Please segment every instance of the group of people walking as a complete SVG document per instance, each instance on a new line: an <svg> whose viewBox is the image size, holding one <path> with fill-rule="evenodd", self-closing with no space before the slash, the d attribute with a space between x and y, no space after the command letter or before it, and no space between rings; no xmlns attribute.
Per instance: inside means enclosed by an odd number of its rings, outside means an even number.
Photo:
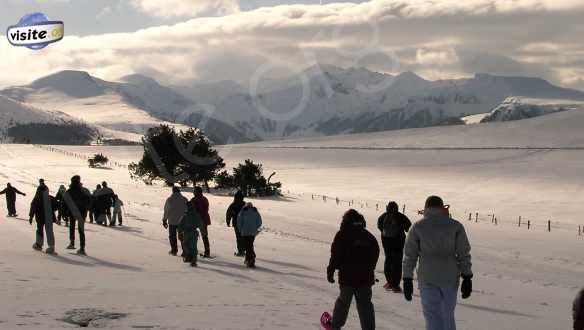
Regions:
<svg viewBox="0 0 584 330"><path fill-rule="evenodd" d="M387 282L383 288L402 294L407 301L411 301L414 289L413 283L414 271L417 267L418 286L427 330L456 330L454 313L457 302L457 294L460 286L463 300L469 298L472 292L471 248L463 225L450 217L448 208L440 197L432 196L426 200L423 219L412 225L409 219L399 211L396 203L390 201L385 212L378 218L378 227L386 257L384 271ZM372 302L372 288L376 281L375 271L380 252L379 245L376 239L366 228L365 218L353 208L344 214L339 231L336 235L331 248L331 256L327 272L327 278L330 283L335 283L335 274L338 270L340 294L335 304L332 317L324 322L324 326L330 329L340 329L345 325L352 299L355 297L362 330L375 330L375 314ZM401 280L403 284L403 289L399 286Z"/></svg>
<svg viewBox="0 0 584 330"><path fill-rule="evenodd" d="M182 195L180 188L173 186L171 195L165 202L162 224L168 230L171 249L168 254L177 257L179 241L181 246L183 262L188 263L193 267L197 266L198 256L205 258L211 258L208 228L211 224L208 199L203 194L202 188L197 186L194 190L194 196L190 201ZM247 267L254 268L256 257L254 246L255 238L259 232L262 225L262 219L257 209L250 203L246 203L242 192L238 191L235 195L233 203L229 207L226 213L227 226L233 226L236 238L236 256L245 256L245 263ZM197 245L199 235L203 238L204 252L199 255Z"/></svg>
<svg viewBox="0 0 584 330"><path fill-rule="evenodd" d="M376 221L385 255L384 272L386 282L383 289L404 295L405 300L412 301L414 290L413 277L416 269L422 308L427 330L456 330L455 313L459 290L463 299L468 299L473 291L471 253L471 246L463 225L451 218L448 207L439 196L430 196L426 201L422 219L414 224L401 212L395 202L388 203L386 210ZM344 213L340 226L331 246L331 255L327 270L327 280L334 284L337 271L340 293L335 303L332 316L323 320L323 327L333 330L342 329L346 322L351 304L354 296L362 330L375 330L375 311L372 301L373 287L377 281L375 272L381 249L375 236L366 229L367 224L364 216L352 208ZM80 247L77 254L85 255L85 240L84 225L87 217L99 224L114 226L117 220L121 226L121 202L104 181L93 193L83 187L80 176L74 175L68 188L61 186L54 198L41 178L31 203L29 218L31 224L36 219L36 240L33 246L34 250L42 250L46 238L47 246L46 253L55 253L55 241L52 225L64 220L70 230L70 243L67 249L75 249L75 228L77 224ZM170 255L178 256L180 241L181 255L184 262L196 268L198 257L211 258L208 228L211 224L208 199L203 195L202 187L195 187L193 199L187 199L178 187L172 187L172 194L166 199L162 223L169 233ZM246 267L254 268L256 259L254 244L256 236L261 232L262 217L252 203L246 202L242 191L237 191L232 202L226 211L226 224L233 227L236 240L235 256L244 257ZM584 330L584 289L573 302L573 330ZM8 184L0 194L5 194L9 217L17 216L15 202L17 194L26 195ZM203 240L204 252L199 255L197 246L199 235ZM113 206L114 210L112 217L110 210Z"/></svg>
<svg viewBox="0 0 584 330"><path fill-rule="evenodd" d="M75 250L76 231L79 237L79 245L78 254L85 255L85 224L88 214L92 223L95 219L96 223L106 225L109 220L109 226L115 226L117 220L118 225L122 225L122 202L104 182L92 193L82 185L80 175L76 175L71 178L69 188L61 185L54 196L50 194L49 188L45 183L44 179L40 179L34 196L30 204L29 221L31 225L36 221L36 239L32 249L42 251L46 241L46 253L55 255L55 237L52 225L64 223L69 229L69 244L66 249ZM27 196L8 183L6 188L0 194L5 194L9 217L17 217L15 202L17 194ZM113 207L113 217L111 212Z"/></svg>

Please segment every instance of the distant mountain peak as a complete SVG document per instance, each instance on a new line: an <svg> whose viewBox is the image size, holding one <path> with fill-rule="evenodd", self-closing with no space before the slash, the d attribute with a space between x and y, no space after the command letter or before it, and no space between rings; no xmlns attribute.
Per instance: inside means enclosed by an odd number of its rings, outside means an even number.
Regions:
<svg viewBox="0 0 584 330"><path fill-rule="evenodd" d="M156 80L148 76L139 73L136 73L128 75L122 77L118 79L118 81L123 82L125 82L138 85L161 85Z"/></svg>
<svg viewBox="0 0 584 330"><path fill-rule="evenodd" d="M104 93L104 86L101 85L100 81L92 76L87 72L83 71L69 70L63 70L38 79L32 82L29 86L35 89L49 89L57 91L76 98L82 98L100 95Z"/></svg>

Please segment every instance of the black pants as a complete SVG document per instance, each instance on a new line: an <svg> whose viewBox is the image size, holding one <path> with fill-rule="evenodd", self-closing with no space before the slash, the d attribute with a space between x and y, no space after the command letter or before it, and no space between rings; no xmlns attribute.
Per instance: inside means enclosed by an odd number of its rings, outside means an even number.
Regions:
<svg viewBox="0 0 584 330"><path fill-rule="evenodd" d="M340 285L340 294L335 304L332 319L332 329L341 329L346 323L353 296L355 296L356 303L362 330L375 330L375 315L373 303L371 302L372 296L372 291L371 287L361 288L356 288Z"/></svg>
<svg viewBox="0 0 584 330"><path fill-rule="evenodd" d="M72 216L69 220L69 236L71 245L75 245L75 226L76 222L79 222L73 217ZM80 248L83 249L85 248L85 241L84 224L84 220L83 223L78 223L78 229L80 244Z"/></svg>
<svg viewBox="0 0 584 330"><path fill-rule="evenodd" d="M255 262L256 256L254 247L255 237L256 236L242 236L241 239L246 254L245 259L248 262Z"/></svg>
<svg viewBox="0 0 584 330"><path fill-rule="evenodd" d="M16 211L15 200L9 199L11 200L7 199L6 201L7 203L8 215L12 216L16 215Z"/></svg>
<svg viewBox="0 0 584 330"><path fill-rule="evenodd" d="M401 237L395 238L382 237L382 244L384 249L385 255L384 272L387 282L393 287L397 287L400 285L402 276L402 271L403 251L405 243L405 238Z"/></svg>
<svg viewBox="0 0 584 330"><path fill-rule="evenodd" d="M169 240L171 248L171 252L176 253L178 253L178 247L177 234L178 226L176 225L169 225L168 229L169 231Z"/></svg>
<svg viewBox="0 0 584 330"><path fill-rule="evenodd" d="M208 225L204 224L203 224L201 228L199 229L202 239L204 246L204 255L206 256L210 256L210 243L208 235Z"/></svg>
<svg viewBox="0 0 584 330"><path fill-rule="evenodd" d="M245 253L245 250L241 235L236 225L233 226L236 238L237 253L241 255L241 254Z"/></svg>

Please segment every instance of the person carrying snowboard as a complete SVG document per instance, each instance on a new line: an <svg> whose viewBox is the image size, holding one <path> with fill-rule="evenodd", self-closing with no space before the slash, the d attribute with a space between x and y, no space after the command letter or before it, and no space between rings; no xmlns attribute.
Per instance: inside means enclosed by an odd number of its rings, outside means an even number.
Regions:
<svg viewBox="0 0 584 330"><path fill-rule="evenodd" d="M582 289L576 297L573 304L573 330L584 330L584 289Z"/></svg>
<svg viewBox="0 0 584 330"><path fill-rule="evenodd" d="M5 194L6 196L6 202L8 213L8 217L15 217L17 216L15 203L16 201L16 195L18 194L24 196L26 196L26 194L21 192L17 189L13 187L10 183L7 183L6 187L4 190L0 191L0 194Z"/></svg>
<svg viewBox="0 0 584 330"><path fill-rule="evenodd" d="M392 201L387 204L386 211L378 219L378 228L381 232L381 240L385 255L384 272L387 283L383 286L386 290L390 290L396 293L401 293L402 289L400 287L402 272L403 250L406 236L405 233L409 231L411 224L410 220L403 214L399 212L399 208L397 203Z"/></svg>
<svg viewBox="0 0 584 330"><path fill-rule="evenodd" d="M233 201L228 208L226 214L226 222L228 227L233 226L235 234L236 240L237 251L235 255L240 257L245 256L245 250L243 247L241 236L239 229L237 225L237 219L240 212L245 205L243 193L239 190L235 193Z"/></svg>
<svg viewBox="0 0 584 330"><path fill-rule="evenodd" d="M178 228L187 209L188 199L182 195L180 189L177 187L173 187L171 196L167 198L164 208L164 214L162 220L163 226L168 229L169 235L169 240L171 248L169 255L176 256L178 252L178 245L177 238ZM183 257L185 256L183 250Z"/></svg>
<svg viewBox="0 0 584 330"><path fill-rule="evenodd" d="M71 182L69 188L64 195L64 200L67 206L68 212L71 216L69 220L70 245L66 248L71 250L75 249L75 225L77 222L80 244L80 249L76 252L81 255L86 255L85 246L85 237L84 226L87 215L90 210L91 200L92 196L88 189L84 188L81 182L80 175L76 175L71 178Z"/></svg>
<svg viewBox="0 0 584 330"><path fill-rule="evenodd" d="M118 195L114 195L113 211L112 220L110 224L110 226L114 226L117 220L118 226L122 226L123 220L123 202L120 200Z"/></svg>
<svg viewBox="0 0 584 330"><path fill-rule="evenodd" d="M362 330L375 330L375 317L374 306L372 302L372 287L375 283L375 276L374 272L377 264L380 252L378 243L374 236L367 230L365 218L354 209L350 209L343 215L340 228L335 237L331 247L331 256L327 271L327 281L335 284L334 276L337 269L340 289L340 295L336 301L332 317L328 324L324 324L327 328L337 330L342 328L346 323L353 296L355 297Z"/></svg>
<svg viewBox="0 0 584 330"><path fill-rule="evenodd" d="M236 224L240 233L243 247L245 251L245 264L250 268L255 268L256 255L254 246L255 238L259 234L262 223L262 218L258 211L253 205L254 204L248 202L239 213Z"/></svg>
<svg viewBox="0 0 584 330"><path fill-rule="evenodd" d="M469 298L472 292L472 280L473 276L471 258L471 247L463 225L449 216L449 212L442 199L436 196L431 196L426 200L423 218L412 226L407 236L404 250L403 275L404 296L407 301L411 301L413 293L413 279L414 271L418 262L417 275L422 307L427 330L455 330L455 308L457 304L457 295L461 276L463 280L461 290L463 299Z"/></svg>
<svg viewBox="0 0 584 330"><path fill-rule="evenodd" d="M194 196L190 202L193 206L202 219L203 223L199 230L201 235L204 246L204 253L201 255L205 258L210 258L210 244L208 234L208 228L211 224L209 212L209 203L207 198L203 194L203 189L199 186L194 187Z"/></svg>
<svg viewBox="0 0 584 330"><path fill-rule="evenodd" d="M54 211L56 208L56 203L55 198L49 195L49 191L46 185L40 185L37 189L36 193L31 203L29 215L29 223L32 225L34 217L37 223L36 240L32 248L41 252L44 244L44 238L46 235L47 246L49 247L44 251L48 254L55 254L55 239L53 229L53 223L56 219L54 215Z"/></svg>
<svg viewBox="0 0 584 330"><path fill-rule="evenodd" d="M188 263L193 267L197 267L198 252L197 248L198 230L205 224L193 205L189 203L186 211L179 225L178 229L182 237L183 255L183 262Z"/></svg>

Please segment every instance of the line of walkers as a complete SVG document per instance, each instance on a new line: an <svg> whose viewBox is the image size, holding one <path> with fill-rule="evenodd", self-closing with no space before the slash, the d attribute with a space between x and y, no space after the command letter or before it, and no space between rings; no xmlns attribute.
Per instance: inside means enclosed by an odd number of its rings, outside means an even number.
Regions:
<svg viewBox="0 0 584 330"><path fill-rule="evenodd" d="M75 250L76 228L79 236L80 249L76 252L81 255L85 255L85 234L84 227L88 214L92 223L94 219L99 219L96 223L107 225L106 218L113 227L118 220L118 225L122 225L122 211L123 203L104 182L93 194L87 189L83 187L80 176L76 175L71 178L68 190L64 185L60 186L56 194L52 196L43 179L40 179L36 192L31 202L29 214L29 222L32 226L33 218L37 223L36 240L32 248L42 252L46 237L47 246L46 253L55 254L55 238L53 230L53 223L60 225L63 221L69 228L69 236L70 242L66 249ZM6 198L9 217L17 217L15 202L17 194L27 196L8 183L6 189L2 190L0 194L5 194ZM113 207L113 217L111 212Z"/></svg>
<svg viewBox="0 0 584 330"><path fill-rule="evenodd" d="M426 200L423 219L412 225L408 218L399 212L397 205L393 202L389 203L385 213L379 217L378 224L386 257L384 269L387 283L383 288L398 293L402 293L407 301L411 301L414 289L413 284L414 271L417 267L418 287L427 330L456 330L454 315L459 287L461 291L463 300L469 298L472 292L471 247L464 228L461 223L451 218L447 206L440 197L432 196ZM375 330L375 314L372 302L372 288L376 281L375 272L380 252L377 240L366 228L365 217L352 208L344 214L339 231L332 242L330 263L327 269L327 278L330 283L335 283L335 274L338 270L340 294L335 304L332 317L324 325L329 329L340 329L345 325L353 296L355 297L362 330ZM403 274L403 291L398 285Z"/></svg>
<svg viewBox="0 0 584 330"><path fill-rule="evenodd" d="M200 232L204 246L204 253L199 255L204 258L211 258L208 228L211 224L209 213L209 202L203 194L202 188L197 186L194 190L194 196L190 201L183 195L178 187L173 187L171 196L167 198L164 208L164 214L162 220L163 226L168 230L171 249L168 253L173 256L178 255L178 243L181 243L182 256L184 263L190 263L193 268L197 266L198 253L197 244ZM235 194L234 201L228 208L226 218L228 227L233 225L236 237L237 245L236 256L245 256L245 264L251 268L255 267L256 256L254 246L255 238L259 232L262 225L262 219L259 213L252 203L245 203L243 194L239 191Z"/></svg>

